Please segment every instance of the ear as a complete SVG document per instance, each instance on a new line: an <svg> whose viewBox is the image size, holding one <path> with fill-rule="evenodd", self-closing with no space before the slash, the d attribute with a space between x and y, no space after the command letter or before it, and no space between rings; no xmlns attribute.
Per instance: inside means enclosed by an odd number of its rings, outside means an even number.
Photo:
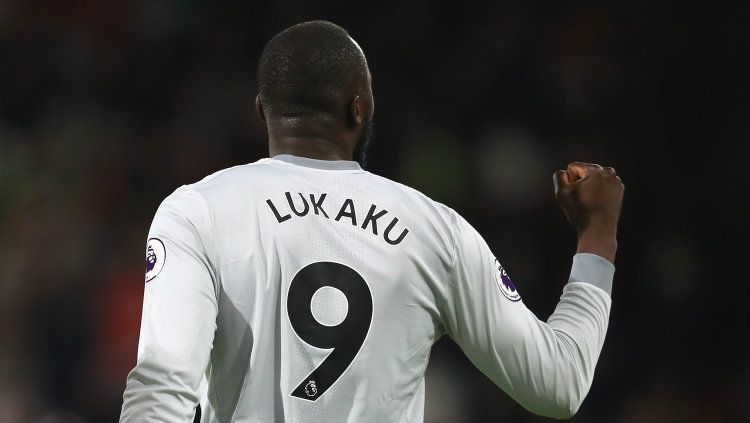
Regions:
<svg viewBox="0 0 750 423"><path fill-rule="evenodd" d="M364 106L362 98L358 95L351 101L349 109L349 113L351 121L355 126L359 126L363 124L364 118Z"/></svg>
<svg viewBox="0 0 750 423"><path fill-rule="evenodd" d="M258 115L263 122L266 122L266 119L262 104L261 103L260 98L260 94L258 94L255 99L255 108Z"/></svg>

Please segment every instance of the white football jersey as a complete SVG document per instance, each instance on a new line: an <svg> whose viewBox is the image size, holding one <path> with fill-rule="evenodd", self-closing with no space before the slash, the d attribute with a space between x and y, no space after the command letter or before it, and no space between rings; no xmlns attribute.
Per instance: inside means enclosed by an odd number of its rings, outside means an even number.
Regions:
<svg viewBox="0 0 750 423"><path fill-rule="evenodd" d="M449 335L484 374L527 409L542 415L564 417L574 413L588 392L607 328L614 268L606 259L590 254L575 255L570 278L554 314L545 322L538 320L524 305L514 285L481 236L454 211L405 186L362 170L355 161L323 161L283 155L220 171L197 183L179 188L160 205L148 235L146 283L137 364L128 378L120 422L192 422L198 402L202 407L202 422L272 423L287 422L423 422L425 371L432 346L442 335Z"/></svg>

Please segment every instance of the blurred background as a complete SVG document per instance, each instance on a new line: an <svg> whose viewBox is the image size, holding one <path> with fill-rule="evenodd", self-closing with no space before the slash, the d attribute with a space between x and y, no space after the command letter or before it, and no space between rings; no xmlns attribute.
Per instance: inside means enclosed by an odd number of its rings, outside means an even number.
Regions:
<svg viewBox="0 0 750 423"><path fill-rule="evenodd" d="M458 210L481 232L511 274L528 307L544 320L552 311L567 277L576 237L553 200L551 174L574 159L616 166L627 187L622 221L610 328L593 388L574 422L750 422L749 295L747 272L749 120L738 57L746 53L746 33L734 11L713 2L694 7L682 2L538 2L419 1L348 4L319 0L220 3L194 0L28 1L0 0L0 422L108 422L117 421L126 374L135 362L143 288L144 244L150 222L160 201L180 185L194 182L221 168L251 162L267 155L265 129L253 112L257 60L264 43L282 29L304 20L323 18L345 26L365 50L373 75L376 100L375 135L369 158L369 170L417 188ZM476 371L448 338L435 345L427 377L426 423L545 422L523 410Z"/></svg>

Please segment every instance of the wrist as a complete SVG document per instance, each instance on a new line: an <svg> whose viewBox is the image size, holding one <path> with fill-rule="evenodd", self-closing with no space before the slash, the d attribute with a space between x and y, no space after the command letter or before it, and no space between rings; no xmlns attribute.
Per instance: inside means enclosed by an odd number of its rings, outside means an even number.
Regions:
<svg viewBox="0 0 750 423"><path fill-rule="evenodd" d="M586 225L588 226L579 232L578 239L577 253L588 253L597 255L606 259L613 265L617 249L616 226L610 225Z"/></svg>

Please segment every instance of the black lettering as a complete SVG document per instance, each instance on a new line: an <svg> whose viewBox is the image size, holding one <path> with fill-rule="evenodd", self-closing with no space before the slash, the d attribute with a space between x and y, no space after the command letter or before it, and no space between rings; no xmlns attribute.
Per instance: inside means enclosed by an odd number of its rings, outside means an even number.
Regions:
<svg viewBox="0 0 750 423"><path fill-rule="evenodd" d="M309 206L303 195L300 193L298 193L301 198L304 205L304 209L302 212L298 212L295 207L290 193L286 192L285 194L288 202L292 211L298 216L304 216L308 213L309 209Z"/></svg>
<svg viewBox="0 0 750 423"><path fill-rule="evenodd" d="M270 199L267 199L266 201L276 218L279 223L281 223L287 220L291 219L291 215L288 214L284 216L281 216L276 208Z"/></svg>
<svg viewBox="0 0 750 423"><path fill-rule="evenodd" d="M346 199L343 204L338 214L334 220L339 221L343 216L351 218L353 226L357 225L355 212L352 199ZM347 207L349 211L346 211Z"/></svg>
<svg viewBox="0 0 750 423"><path fill-rule="evenodd" d="M372 228L373 234L378 235L377 226L377 219L383 216L388 213L387 210L382 210L378 213L374 213L377 206L373 204L369 210L367 215L363 222L362 229L366 229L371 221L372 223Z"/></svg>
<svg viewBox="0 0 750 423"><path fill-rule="evenodd" d="M326 218L330 218L322 207L322 203L323 203L325 199L327 194L323 193L319 199L318 203L315 200L314 194L310 194L311 203L313 207L313 210L316 215L319 215L319 212L323 214Z"/></svg>
<svg viewBox="0 0 750 423"><path fill-rule="evenodd" d="M398 222L398 218L394 217L394 218L391 222L386 229L384 233L384 237L385 241L392 245L399 244L404 238L408 234L409 230L405 228L396 240L391 240L388 235Z"/></svg>

